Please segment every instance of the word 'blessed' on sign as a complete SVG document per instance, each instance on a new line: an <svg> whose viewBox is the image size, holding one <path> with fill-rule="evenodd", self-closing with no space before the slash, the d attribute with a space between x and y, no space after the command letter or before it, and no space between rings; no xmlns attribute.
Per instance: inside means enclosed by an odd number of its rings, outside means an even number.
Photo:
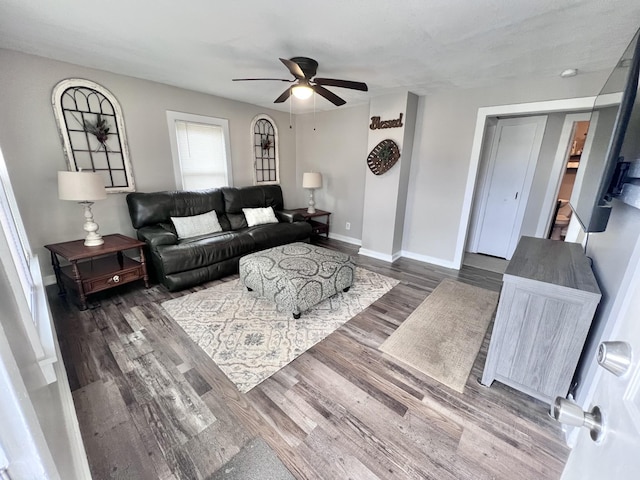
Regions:
<svg viewBox="0 0 640 480"><path fill-rule="evenodd" d="M371 117L371 123L369 127L372 130L390 128L402 127L403 125L402 121L403 117L403 113L399 113L399 118L390 120L385 120L381 121L380 116Z"/></svg>

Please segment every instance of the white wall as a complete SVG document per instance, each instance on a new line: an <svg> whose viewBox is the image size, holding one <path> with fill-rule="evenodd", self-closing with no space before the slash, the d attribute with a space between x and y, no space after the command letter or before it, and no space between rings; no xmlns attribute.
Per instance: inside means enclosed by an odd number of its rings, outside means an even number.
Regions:
<svg viewBox="0 0 640 480"><path fill-rule="evenodd" d="M587 246L587 254L593 261L593 270L601 290L602 298L594 319L582 356L580 368L577 373L579 378L580 386L576 397L579 402L587 401L590 394L589 389L597 371L596 352L599 341L613 339L609 337L614 322L618 313L617 309L625 294L628 286L624 280L640 267L640 263L637 259L633 260L633 253L640 238L640 210L614 200L611 215L605 232L589 234Z"/></svg>
<svg viewBox="0 0 640 480"><path fill-rule="evenodd" d="M301 188L303 172L316 171L323 173L323 187L315 191L316 208L332 211L331 234L349 238L353 241L360 241L362 234L365 174L368 169L366 162L369 118L369 105L351 106L329 111L297 115L295 124L296 132L296 197L300 207L306 206L308 201L308 192ZM346 221L352 225L349 231L345 229Z"/></svg>
<svg viewBox="0 0 640 480"><path fill-rule="evenodd" d="M67 168L51 105L51 92L56 83L64 78L77 77L90 79L104 86L114 94L122 106L137 190L142 192L175 189L175 183L166 116L167 109L229 119L234 182L238 187L253 183L250 126L255 114L266 113L274 119L279 128L280 152L280 174L286 207L297 205L294 197L298 193L295 158L295 132L289 128L289 114L152 82L6 50L0 49L0 93L3 99L0 114L0 141L27 234L34 250L43 260L49 257L42 245L84 237L82 209L76 203L57 200L56 172ZM95 203L93 210L102 234L119 233L134 235L123 194L110 194L107 200ZM45 275L52 272L46 260L42 262Z"/></svg>

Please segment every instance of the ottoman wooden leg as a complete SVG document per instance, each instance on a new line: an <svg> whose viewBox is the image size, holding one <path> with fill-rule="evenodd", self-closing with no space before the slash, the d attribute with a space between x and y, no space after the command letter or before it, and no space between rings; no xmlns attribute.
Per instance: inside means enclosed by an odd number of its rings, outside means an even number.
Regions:
<svg viewBox="0 0 640 480"><path fill-rule="evenodd" d="M253 291L253 289L249 287L246 287L249 292Z"/></svg>
<svg viewBox="0 0 640 480"><path fill-rule="evenodd" d="M301 313L293 313L293 318L295 319L299 319L301 315Z"/></svg>
<svg viewBox="0 0 640 480"><path fill-rule="evenodd" d="M345 288L344 287L343 292L348 292L350 288L350 286Z"/></svg>

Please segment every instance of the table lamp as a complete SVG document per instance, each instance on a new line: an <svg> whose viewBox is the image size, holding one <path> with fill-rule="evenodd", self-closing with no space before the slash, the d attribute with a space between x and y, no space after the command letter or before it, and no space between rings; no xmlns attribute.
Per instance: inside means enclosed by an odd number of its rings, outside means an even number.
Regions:
<svg viewBox="0 0 640 480"><path fill-rule="evenodd" d="M308 213L316 213L314 195L314 190L322 187L322 177L321 173L315 172L307 172L303 174L303 188L309 189L310 193L309 206L307 210Z"/></svg>
<svg viewBox="0 0 640 480"><path fill-rule="evenodd" d="M87 233L84 243L85 246L98 246L105 243L101 235L97 233L99 228L98 224L94 222L91 207L95 200L99 200L106 199L106 192L101 175L92 171L58 171L58 191L59 199L63 200L76 201L84 206L84 212L85 222L83 228Z"/></svg>

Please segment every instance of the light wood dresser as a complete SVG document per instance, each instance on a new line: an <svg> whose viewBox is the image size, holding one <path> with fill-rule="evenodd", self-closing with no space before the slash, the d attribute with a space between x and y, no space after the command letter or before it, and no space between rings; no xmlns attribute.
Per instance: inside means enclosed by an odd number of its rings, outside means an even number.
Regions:
<svg viewBox="0 0 640 480"><path fill-rule="evenodd" d="M489 387L496 380L552 405L557 396L566 397L601 294L588 259L580 244L528 237L522 237L506 270L487 357L481 383Z"/></svg>

